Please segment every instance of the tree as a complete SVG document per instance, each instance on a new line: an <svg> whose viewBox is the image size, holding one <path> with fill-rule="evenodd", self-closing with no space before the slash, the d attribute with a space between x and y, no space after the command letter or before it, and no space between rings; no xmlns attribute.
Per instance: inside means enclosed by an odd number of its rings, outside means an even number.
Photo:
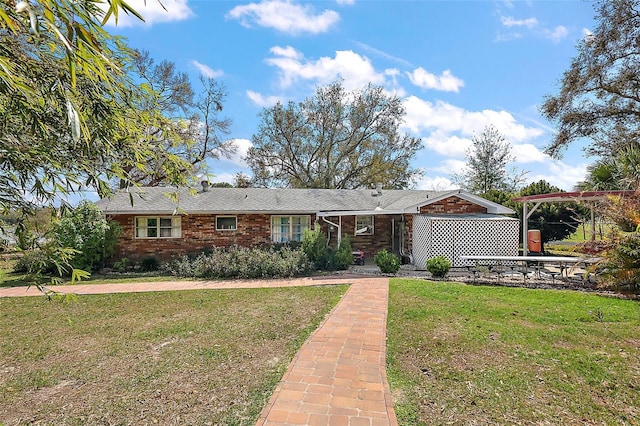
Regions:
<svg viewBox="0 0 640 426"><path fill-rule="evenodd" d="M20 250L29 250L35 248L39 241L43 240L50 230L56 213L54 209L44 207L27 212L19 210L12 210L0 215L0 232L10 236L15 240L15 246Z"/></svg>
<svg viewBox="0 0 640 426"><path fill-rule="evenodd" d="M541 109L542 114L558 126L558 131L547 150L549 154L559 157L564 149L573 142L582 138L589 138L593 141L587 150L588 154L607 157L618 152L620 147L632 143L637 146L640 134L640 46L640 0L598 0L595 4L597 25L593 32L578 43L576 55L562 78L559 93L555 95L546 97Z"/></svg>
<svg viewBox="0 0 640 426"><path fill-rule="evenodd" d="M421 172L410 167L410 162L421 147L421 140L399 132L405 112L401 99L396 96L389 95L380 87L371 85L348 93L340 80L329 85L317 88L314 96L299 103L289 102L286 106L280 103L263 110L258 131L252 138L253 147L249 149L246 160L252 170L255 185L302 188L367 188L380 182L387 188L405 188L411 185Z"/></svg>
<svg viewBox="0 0 640 426"><path fill-rule="evenodd" d="M233 141L224 141L223 136L228 134L231 123L231 119L219 117L227 94L224 85L211 78L200 77L201 92L196 93L187 75L177 71L174 62L164 61L156 64L146 51L136 51L133 57L134 76L142 80L140 87L143 96L138 99L138 109L153 119L138 137L152 141L161 152L167 152L183 160L181 174L191 177L208 172L206 159L223 157L228 157L236 151ZM162 167L162 163L152 157L147 162L150 166L143 171L131 164L126 170L129 179L137 183L149 186L156 186L169 182L169 171ZM125 186L127 182L122 182L120 186Z"/></svg>
<svg viewBox="0 0 640 426"><path fill-rule="evenodd" d="M111 17L121 12L136 14L125 2L113 0L106 3L106 12L97 1L41 0L36 3L19 2L16 6L6 1L0 2L0 169L0 210L33 209L33 204L51 204L57 198L87 187L94 187L102 197L110 192L109 181L122 178L128 184L132 183L127 170L138 169L143 173L149 172L151 165L161 165L172 184L181 184L187 181L181 172L185 167L185 160L162 149L152 140L137 137L153 123L151 116L133 107L145 93L131 81L125 70L132 61L132 53L121 39L110 36L101 26Z"/></svg>
<svg viewBox="0 0 640 426"><path fill-rule="evenodd" d="M492 191L514 191L521 183L526 172L507 171L507 165L514 160L511 151L511 146L494 126L490 125L485 127L481 134L473 137L473 148L468 149L466 153L467 167L462 173L453 175L453 181L465 190L479 194L486 194Z"/></svg>
<svg viewBox="0 0 640 426"><path fill-rule="evenodd" d="M251 177L246 174L242 172L237 172L234 176L234 184L233 186L237 188L249 188L253 186L252 182Z"/></svg>
<svg viewBox="0 0 640 426"><path fill-rule="evenodd" d="M541 232L542 242L557 241L561 240L572 234L581 222L581 218L587 216L587 210L582 206L576 203L566 203L543 203L533 212L528 221L528 229L539 229ZM525 187L520 190L519 196L526 196L562 192L559 188L551 185L544 180L540 180ZM522 220L522 207L518 210L518 215Z"/></svg>
<svg viewBox="0 0 640 426"><path fill-rule="evenodd" d="M578 190L636 190L640 189L640 146L630 145L619 149L617 153L609 155L598 160L587 168L588 174L586 180L577 185Z"/></svg>

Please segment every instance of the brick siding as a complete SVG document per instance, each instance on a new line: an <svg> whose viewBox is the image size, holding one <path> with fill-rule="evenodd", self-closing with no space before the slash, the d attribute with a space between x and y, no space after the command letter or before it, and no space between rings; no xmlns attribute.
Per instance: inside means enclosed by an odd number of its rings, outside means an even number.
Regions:
<svg viewBox="0 0 640 426"><path fill-rule="evenodd" d="M471 213L475 214L482 213L487 213L487 208L470 202L454 196L452 196L435 203L423 206L419 209L421 214L460 214Z"/></svg>
<svg viewBox="0 0 640 426"><path fill-rule="evenodd" d="M123 229L116 248L115 259L126 258L137 259L152 256L165 261L175 255L199 252L215 246L220 247L228 247L234 245L249 247L256 246L266 246L271 244L271 214L237 214L237 230L215 230L215 215L205 215L191 214L181 216L181 238L135 238L135 215L117 215L109 218L118 221ZM375 215L374 220L374 235L355 235L355 216L343 216L341 220L343 236L348 234L353 249L363 250L368 260L380 249L392 250L392 219L400 220L401 215ZM420 214L442 214L486 213L488 209L454 196L420 208ZM413 214L404 214L405 226L408 232L408 250L411 251ZM338 239L335 233L329 234L329 225L320 219L321 230L328 236L330 244L335 245ZM328 219L337 224L341 219L334 217ZM311 224L316 221L315 215L311 215Z"/></svg>
<svg viewBox="0 0 640 426"><path fill-rule="evenodd" d="M135 238L135 217L140 217L145 215L118 215L109 218L117 221L122 227L123 231L120 236L114 257L118 259L124 257L134 259L152 256L162 260L166 260L176 255L199 252L212 247L226 247L237 245L247 247L271 245L271 215L265 214L237 214L237 230L216 230L215 219L217 215L202 215L192 214L181 216L181 238ZM315 215L311 215L312 224L315 219Z"/></svg>

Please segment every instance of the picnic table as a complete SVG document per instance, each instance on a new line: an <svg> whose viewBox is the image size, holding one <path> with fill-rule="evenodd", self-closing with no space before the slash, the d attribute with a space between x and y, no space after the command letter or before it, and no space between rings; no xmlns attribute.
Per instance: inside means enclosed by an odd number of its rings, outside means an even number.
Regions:
<svg viewBox="0 0 640 426"><path fill-rule="evenodd" d="M574 256L508 256L486 255L460 255L459 259L474 261L475 269L469 269L474 273L474 277L483 267L488 268L489 272L496 272L499 276L509 271L522 274L524 280L532 273L539 277L542 272L549 274L554 281L557 275L568 279L568 271L577 267L581 264L587 266L596 263L602 259L596 257ZM553 267L558 269L549 269L549 267Z"/></svg>

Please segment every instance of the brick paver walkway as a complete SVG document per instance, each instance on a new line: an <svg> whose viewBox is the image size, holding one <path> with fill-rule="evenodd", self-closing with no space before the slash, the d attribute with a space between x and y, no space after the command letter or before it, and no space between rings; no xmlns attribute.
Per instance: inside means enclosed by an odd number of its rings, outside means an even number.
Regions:
<svg viewBox="0 0 640 426"><path fill-rule="evenodd" d="M263 411L257 425L352 425L397 425L385 372L385 350L388 291L388 279L370 278L355 280L345 296L323 323L304 344L295 357L268 404Z"/></svg>
<svg viewBox="0 0 640 426"><path fill-rule="evenodd" d="M323 277L302 278L279 280L241 280L219 281L168 281L125 283L93 284L83 284L48 286L49 289L61 293L88 294L98 294L144 292L205 289L258 288L305 286L351 283L362 278L351 276ZM30 287L12 287L0 288L0 297L42 296L42 294L35 286Z"/></svg>
<svg viewBox="0 0 640 426"><path fill-rule="evenodd" d="M344 277L320 277L285 280L235 281L170 281L139 283L97 284L81 284L70 286L56 286L50 288L61 293L92 294L200 289L247 288L320 285L350 283L351 287L339 303L297 353L269 402L262 412L257 425L275 425L372 426L383 425L396 426L397 422L387 381L385 369L386 351L386 326L388 295L388 278L378 278ZM0 297L42 296L37 288L14 287L0 289Z"/></svg>

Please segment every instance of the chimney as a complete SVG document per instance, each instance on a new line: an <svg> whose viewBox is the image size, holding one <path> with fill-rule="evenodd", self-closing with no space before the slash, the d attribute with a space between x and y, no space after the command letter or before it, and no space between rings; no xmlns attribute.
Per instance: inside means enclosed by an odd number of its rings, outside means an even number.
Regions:
<svg viewBox="0 0 640 426"><path fill-rule="evenodd" d="M381 196L382 194L382 183L376 183L375 186L375 192L371 192L373 193L371 195L374 197Z"/></svg>
<svg viewBox="0 0 640 426"><path fill-rule="evenodd" d="M205 180L203 180L202 182L201 180L202 192L208 192L209 188L209 182Z"/></svg>

